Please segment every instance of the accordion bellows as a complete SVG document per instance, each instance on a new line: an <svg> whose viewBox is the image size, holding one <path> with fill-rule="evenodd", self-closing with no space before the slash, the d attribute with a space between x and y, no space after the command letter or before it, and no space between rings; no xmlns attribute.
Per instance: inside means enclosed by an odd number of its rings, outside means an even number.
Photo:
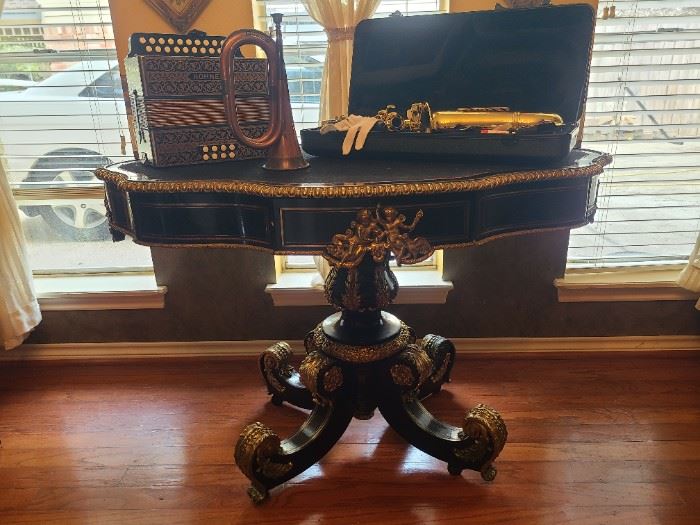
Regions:
<svg viewBox="0 0 700 525"><path fill-rule="evenodd" d="M223 83L220 71L220 51L225 37L208 35L194 30L186 35L137 33L131 36L129 56L124 60L139 157L145 162L159 167L240 160L265 157L265 150L257 150L239 143L228 126L223 99ZM234 70L237 107L242 130L250 137L259 137L267 128L270 116L268 92L267 59L238 57L235 61Z"/></svg>

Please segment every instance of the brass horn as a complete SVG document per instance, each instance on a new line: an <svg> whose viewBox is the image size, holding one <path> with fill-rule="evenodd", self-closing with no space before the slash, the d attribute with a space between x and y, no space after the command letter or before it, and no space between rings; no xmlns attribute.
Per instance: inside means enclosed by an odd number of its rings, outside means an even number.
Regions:
<svg viewBox="0 0 700 525"><path fill-rule="evenodd" d="M223 43L221 54L221 70L224 82L224 101L227 119L233 133L240 142L252 148L268 150L264 168L270 170L294 170L308 167L308 163L302 155L294 127L283 53L283 45L281 28L282 14L276 13L271 15L275 24L276 41L265 33L252 29L243 29L231 33ZM245 135L239 126L234 81L234 64L236 52L242 45L255 44L265 52L268 62L268 81L270 101L270 122L267 130L259 138L252 138Z"/></svg>

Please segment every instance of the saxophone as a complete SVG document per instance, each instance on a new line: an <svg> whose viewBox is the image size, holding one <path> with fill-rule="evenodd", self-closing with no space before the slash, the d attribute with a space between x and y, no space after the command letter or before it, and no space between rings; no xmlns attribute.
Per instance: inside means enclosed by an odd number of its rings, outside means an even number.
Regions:
<svg viewBox="0 0 700 525"><path fill-rule="evenodd" d="M561 126L565 123L560 115L551 113L512 112L506 107L472 108L459 108L455 110L432 112L428 102L416 102L406 111L406 118L402 118L396 111L396 106L390 105L378 112L376 116L388 131L433 132L438 132L472 128L476 128L497 133L512 133L524 128L546 124Z"/></svg>

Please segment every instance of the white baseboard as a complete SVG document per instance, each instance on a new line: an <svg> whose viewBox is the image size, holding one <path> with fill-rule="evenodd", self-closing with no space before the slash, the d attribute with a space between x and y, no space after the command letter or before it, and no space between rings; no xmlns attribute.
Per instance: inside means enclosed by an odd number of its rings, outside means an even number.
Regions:
<svg viewBox="0 0 700 525"><path fill-rule="evenodd" d="M157 358L216 358L242 356L254 357L276 341L266 340L248 341L144 342L28 344L13 350L0 353L0 361L38 360L152 359ZM687 351L700 350L700 336L682 335L676 336L573 337L537 338L452 338L458 353L483 353L488 354L537 353L606 352ZM289 341L298 356L303 354L303 343L299 341Z"/></svg>
<svg viewBox="0 0 700 525"><path fill-rule="evenodd" d="M194 358L213 358L239 356L256 356L265 349L277 341L259 340L251 341L199 341L177 342L115 342L36 344L26 344L12 350L0 354L0 360L11 359L23 360L108 359ZM299 340L293 347L303 349L303 343Z"/></svg>
<svg viewBox="0 0 700 525"><path fill-rule="evenodd" d="M690 335L666 336L621 336L599 337L563 337L541 338L476 338L472 339L462 338L453 340L458 353L549 353L586 352L623 352L700 350L700 336Z"/></svg>

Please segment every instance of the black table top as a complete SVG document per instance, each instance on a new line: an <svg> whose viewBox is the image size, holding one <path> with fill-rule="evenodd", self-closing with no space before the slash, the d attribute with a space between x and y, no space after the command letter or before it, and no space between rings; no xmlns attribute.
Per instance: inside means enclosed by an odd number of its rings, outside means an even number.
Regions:
<svg viewBox="0 0 700 525"><path fill-rule="evenodd" d="M438 193L475 190L522 182L593 175L602 172L604 166L610 162L610 156L596 151L582 149L573 151L563 162L542 166L490 163L485 161L463 162L449 162L309 157L310 167L304 170L277 172L263 170L261 159L164 168L156 168L137 161L128 161L112 165L97 171L98 178L115 184L122 189L145 192L180 192L203 191L226 192L282 197L362 197L378 195L408 195L420 193Z"/></svg>

